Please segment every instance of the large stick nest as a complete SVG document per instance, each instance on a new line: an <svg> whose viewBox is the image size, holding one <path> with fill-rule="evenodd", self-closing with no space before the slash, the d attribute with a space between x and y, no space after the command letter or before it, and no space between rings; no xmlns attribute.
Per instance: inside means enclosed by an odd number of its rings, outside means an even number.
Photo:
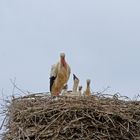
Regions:
<svg viewBox="0 0 140 140"><path fill-rule="evenodd" d="M101 97L97 96L83 97L60 97L56 101L47 95L39 96L41 95L32 95L13 99L11 103L8 107L8 111L7 115L8 117L8 121L6 125L7 130L3 137L3 140L92 140L90 139L97 140L140 140L140 101L127 101L121 100L114 98Z"/></svg>

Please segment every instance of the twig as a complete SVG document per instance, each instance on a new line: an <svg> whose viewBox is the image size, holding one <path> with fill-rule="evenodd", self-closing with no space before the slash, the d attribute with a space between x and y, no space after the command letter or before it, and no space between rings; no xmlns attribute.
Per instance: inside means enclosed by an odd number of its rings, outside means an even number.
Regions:
<svg viewBox="0 0 140 140"><path fill-rule="evenodd" d="M19 90L19 91L25 95L26 93L22 90L15 84L15 79L13 83L12 79L10 79L10 81L13 85L13 89L12 96L13 94L13 93L15 89L15 88Z"/></svg>
<svg viewBox="0 0 140 140"><path fill-rule="evenodd" d="M5 116L0 127L0 131L2 129L4 124L7 117L8 116Z"/></svg>

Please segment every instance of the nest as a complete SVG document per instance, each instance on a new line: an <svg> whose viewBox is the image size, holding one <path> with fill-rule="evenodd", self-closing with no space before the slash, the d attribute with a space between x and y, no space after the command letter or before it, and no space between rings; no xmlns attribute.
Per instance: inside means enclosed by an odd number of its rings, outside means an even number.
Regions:
<svg viewBox="0 0 140 140"><path fill-rule="evenodd" d="M6 125L7 130L2 139L3 140L92 140L140 140L140 101L128 101L120 100L116 98L112 98L95 96L85 97L59 97L57 101L51 97L47 95L34 95L27 96L13 99L11 103L8 107L8 111L7 115L8 117L8 121Z"/></svg>

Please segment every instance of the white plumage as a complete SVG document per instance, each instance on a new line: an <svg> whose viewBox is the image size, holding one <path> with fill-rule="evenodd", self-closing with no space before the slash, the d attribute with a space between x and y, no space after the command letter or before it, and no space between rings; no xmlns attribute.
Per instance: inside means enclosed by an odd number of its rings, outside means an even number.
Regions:
<svg viewBox="0 0 140 140"><path fill-rule="evenodd" d="M79 87L78 92L77 90L79 83L79 79L75 76L77 75L73 74L73 90L71 91L67 91L67 89L64 89L62 93L62 95L70 97L77 96L81 96L82 94L81 95L82 86Z"/></svg>

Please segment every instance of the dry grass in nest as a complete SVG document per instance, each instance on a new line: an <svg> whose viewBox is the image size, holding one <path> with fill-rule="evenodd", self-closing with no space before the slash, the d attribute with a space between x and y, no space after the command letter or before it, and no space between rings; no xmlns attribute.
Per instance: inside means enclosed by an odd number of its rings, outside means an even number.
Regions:
<svg viewBox="0 0 140 140"><path fill-rule="evenodd" d="M3 140L92 140L136 140L140 140L140 101L129 101L119 100L115 98L111 98L95 96L85 97L61 97L55 102L50 96L46 95L42 95L34 94L35 95L26 96L18 98L13 99L11 103L8 107L8 111L7 115L8 117L8 121L6 125L7 131L3 136Z"/></svg>

